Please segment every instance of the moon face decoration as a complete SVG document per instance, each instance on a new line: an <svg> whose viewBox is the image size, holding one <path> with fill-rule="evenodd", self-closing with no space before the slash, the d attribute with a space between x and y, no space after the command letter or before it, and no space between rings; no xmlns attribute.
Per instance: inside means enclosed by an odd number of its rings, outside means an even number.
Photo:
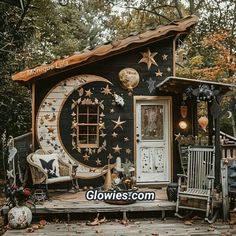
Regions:
<svg viewBox="0 0 236 236"><path fill-rule="evenodd" d="M228 119L232 117L232 112L231 111L227 111L228 115L227 117Z"/></svg>
<svg viewBox="0 0 236 236"><path fill-rule="evenodd" d="M106 79L99 76L91 75L80 75L72 77L60 82L50 90L43 100L39 108L36 119L36 137L40 146L45 152L52 153L58 153L65 161L69 161L74 164L78 166L76 173L78 178L95 178L102 175L102 168L96 168L94 172L91 172L91 167L81 163L71 156L64 146L61 139L60 135L59 124L60 114L63 106L66 101L69 97L74 91L79 89L86 84L96 82L102 82L112 84L111 82Z"/></svg>
<svg viewBox="0 0 236 236"><path fill-rule="evenodd" d="M139 74L135 69L131 68L124 68L126 69L122 69L119 73L119 79L123 88L131 91L136 87L138 86L140 78Z"/></svg>

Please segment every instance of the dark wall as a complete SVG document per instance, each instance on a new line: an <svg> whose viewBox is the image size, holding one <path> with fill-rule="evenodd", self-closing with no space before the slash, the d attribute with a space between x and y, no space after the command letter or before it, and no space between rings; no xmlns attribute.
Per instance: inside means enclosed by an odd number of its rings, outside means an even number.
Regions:
<svg viewBox="0 0 236 236"><path fill-rule="evenodd" d="M46 78L36 82L36 113L43 99L49 90L59 82L74 75L87 74L97 75L106 78L114 85L109 87L113 90L112 91L123 97L126 105L122 108L112 104L112 100L111 96L105 96L101 94L101 89L106 84L99 82L93 83L83 86L84 90L91 89L93 93L92 98L97 98L100 100L104 100L105 112L104 120L106 124L106 130L103 131L107 134L106 138L108 147L106 152L101 153L102 166L107 164L107 159L102 157L107 156L110 152L114 157L121 156L124 162L125 157L133 161L133 96L138 96L142 95L149 96L163 96L167 95L173 97L173 149L173 162L174 178L177 171L179 174L180 164L177 149L177 143L174 139L176 134L179 132L178 123L180 119L179 108L181 104L181 97L174 94L161 92L155 89L151 93L148 87L149 86L148 81L151 80L155 81L155 86L167 77L173 75L173 57L172 52L173 38L169 38L164 40L117 55L86 65L71 70L60 74L52 78ZM78 92L74 91L70 96L65 103L62 109L59 126L64 145L75 158L83 162L83 151L81 154L76 151L72 151L71 138L71 115L67 115L71 113L71 103L72 99L78 99ZM134 90L132 96L129 95L127 90L122 89L118 76L120 70L130 67L138 71L140 78L140 83ZM157 52L157 54L154 58L159 67L152 65L149 71L146 63L138 63L142 58L141 52L146 52L149 48L152 53ZM111 135L114 125L111 120L117 120L118 116L127 122L123 125L124 130L117 129L118 137L117 139L113 139ZM113 153L112 147L117 144L124 149L120 155ZM94 159L101 156L96 155L87 162L85 162L91 166L96 166ZM131 155L125 154L125 148L129 148L132 150ZM163 72L162 76L156 76L155 73L159 68L162 73ZM127 143L124 143L124 137L127 137L131 140ZM167 60L163 60L162 55L164 54L168 55ZM114 108L115 112L110 114L109 109ZM111 161L114 162L115 158Z"/></svg>

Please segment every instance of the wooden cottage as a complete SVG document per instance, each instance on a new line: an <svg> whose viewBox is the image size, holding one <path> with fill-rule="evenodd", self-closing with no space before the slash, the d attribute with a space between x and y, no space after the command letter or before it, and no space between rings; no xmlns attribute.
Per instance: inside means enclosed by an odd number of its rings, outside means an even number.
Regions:
<svg viewBox="0 0 236 236"><path fill-rule="evenodd" d="M66 160L70 161L76 168L76 177L86 185L100 186L103 180L104 168L108 163L116 163L120 166L128 165L136 179L138 185L166 185L176 179L176 174L181 172L180 162L175 134L195 134L197 129L192 117L196 116L196 104L187 99L186 103L187 109L183 130L179 126L179 122L183 119L180 110L183 100L184 89L191 85L198 87L201 82L175 78L175 59L177 43L182 41L198 21L197 16L190 16L181 20L149 30L142 33L132 35L125 39L115 41L59 59L49 64L45 64L23 71L12 76L13 81L32 83L32 142L34 150L41 148L46 152L57 152ZM222 91L228 90L222 85Z"/></svg>

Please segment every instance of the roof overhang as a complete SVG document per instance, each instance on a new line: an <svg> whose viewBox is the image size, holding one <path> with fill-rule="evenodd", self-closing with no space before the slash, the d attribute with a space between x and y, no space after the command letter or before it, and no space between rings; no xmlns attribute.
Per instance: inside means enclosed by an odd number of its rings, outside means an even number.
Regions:
<svg viewBox="0 0 236 236"><path fill-rule="evenodd" d="M171 76L172 77L168 77L162 82L156 86L159 91L171 92L177 94L182 94L185 92L186 88L190 87L195 88L200 86L204 84L207 85L211 86L212 85L221 92L220 93L220 94L224 94L229 91L235 88L236 88L236 85L229 84L203 80L197 79L192 79L179 77L175 77Z"/></svg>
<svg viewBox="0 0 236 236"><path fill-rule="evenodd" d="M96 47L92 49L79 52L73 54L73 55L65 57L61 59L56 60L49 64L40 65L33 68L22 71L13 75L11 80L26 82L31 81L37 78L48 77L53 75L87 63L96 61L130 50L130 48L139 46L140 47L148 43L154 42L165 38L169 37L170 34L174 36L178 34L184 33L188 33L191 28L199 21L197 16L192 15L178 21L174 21L166 25L161 25L156 28L147 30L147 31L140 33L133 34L125 39L113 41Z"/></svg>

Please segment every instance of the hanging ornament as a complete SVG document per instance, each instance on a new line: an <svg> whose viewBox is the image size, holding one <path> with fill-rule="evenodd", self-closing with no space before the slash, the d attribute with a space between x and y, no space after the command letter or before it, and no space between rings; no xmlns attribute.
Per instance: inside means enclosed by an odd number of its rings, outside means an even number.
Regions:
<svg viewBox="0 0 236 236"><path fill-rule="evenodd" d="M139 78L139 74L135 69L131 68L124 68L126 69L122 69L119 73L119 79L123 88L129 91L133 91L134 88L138 86L140 77Z"/></svg>
<svg viewBox="0 0 236 236"><path fill-rule="evenodd" d="M184 119L187 117L188 107L185 105L181 105L180 109L181 117Z"/></svg>
<svg viewBox="0 0 236 236"><path fill-rule="evenodd" d="M205 116L201 116L198 120L198 122L201 128L206 132L206 128L208 124L208 118Z"/></svg>

